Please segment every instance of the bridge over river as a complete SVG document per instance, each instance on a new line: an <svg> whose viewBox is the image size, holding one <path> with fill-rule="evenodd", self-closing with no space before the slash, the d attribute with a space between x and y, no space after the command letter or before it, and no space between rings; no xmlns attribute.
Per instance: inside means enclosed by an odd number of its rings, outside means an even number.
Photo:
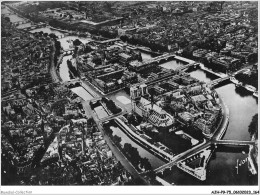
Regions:
<svg viewBox="0 0 260 195"><path fill-rule="evenodd" d="M142 65L143 66L157 62L158 64L162 62L162 61L166 61L175 57L177 55L173 53L167 53L169 54L164 54L154 58L149 59L144 61Z"/></svg>
<svg viewBox="0 0 260 195"><path fill-rule="evenodd" d="M213 87L217 85L222 82L230 79L230 76L226 76L226 77L216 79L208 83L207 84L212 87Z"/></svg>
<svg viewBox="0 0 260 195"><path fill-rule="evenodd" d="M82 80L78 78L74 79L72 79L68 81L63 82L63 85L67 87L72 86L70 87L75 87L76 84L78 84L86 90L93 98L100 97L100 95L96 93L93 89Z"/></svg>
<svg viewBox="0 0 260 195"><path fill-rule="evenodd" d="M170 169L170 171L173 166L177 165L177 163L190 157L198 153L207 149L212 146L217 145L223 145L235 147L242 146L254 146L255 144L255 142L251 141L247 141L229 140L214 140L212 141L207 141L206 144L202 144L198 146L180 154L176 156L168 163L154 170L156 174L157 173L163 173L166 169Z"/></svg>
<svg viewBox="0 0 260 195"><path fill-rule="evenodd" d="M231 140L215 140L211 142L215 145L221 145L232 146L236 146L234 147L239 146L250 146L250 145L254 146L255 144L255 142L251 141L247 141Z"/></svg>
<svg viewBox="0 0 260 195"><path fill-rule="evenodd" d="M229 119L229 110L222 100L220 100L223 109L222 111L223 117L219 126L210 140L204 140L204 142L184 152L173 157L171 161L156 169L153 171L157 174L162 173L166 170L169 169L171 170L173 166L180 165L179 163L191 158L197 154L201 152L203 152L210 149L210 150L214 150L219 144L219 146L221 145L231 147L243 147L247 146L252 147L256 144L252 141L248 141L228 140L221 140L221 138L225 132L226 129L228 125ZM217 79L217 82L222 82L222 81L227 79L226 77L224 78ZM194 174L188 170L187 171L187 172L194 176ZM204 177L201 177L205 179L205 174Z"/></svg>

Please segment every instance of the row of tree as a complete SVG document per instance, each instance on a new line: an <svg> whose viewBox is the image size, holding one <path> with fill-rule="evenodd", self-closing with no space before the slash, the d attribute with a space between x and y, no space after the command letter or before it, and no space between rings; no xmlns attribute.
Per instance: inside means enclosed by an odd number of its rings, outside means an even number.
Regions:
<svg viewBox="0 0 260 195"><path fill-rule="evenodd" d="M246 74L240 73L235 76L236 79L245 84L251 85L255 87L256 88L258 88L258 76L257 72L255 73L251 73L250 75Z"/></svg>
<svg viewBox="0 0 260 195"><path fill-rule="evenodd" d="M80 76L78 71L76 67L73 66L71 61L69 60L67 60L67 64L69 69L72 73L74 77L79 77Z"/></svg>
<svg viewBox="0 0 260 195"><path fill-rule="evenodd" d="M102 97L102 103L103 101L106 105L106 106L108 109L109 110L114 114L119 114L117 113L121 112L121 109L116 106L113 100L108 99L104 97Z"/></svg>
<svg viewBox="0 0 260 195"><path fill-rule="evenodd" d="M258 114L255 114L252 118L252 120L248 128L248 131L251 137L254 135L255 135L255 138L258 139Z"/></svg>
<svg viewBox="0 0 260 195"><path fill-rule="evenodd" d="M117 147L121 150L124 154L131 162L134 167L136 167L136 169L144 168L146 170L152 170L152 167L149 161L146 157L144 158L141 157L137 149L138 148L133 147L130 143L125 143L123 147L121 144L121 140L122 141L121 137L120 137L116 135L113 136L113 132L110 127L114 125L113 124L116 122L110 122L109 124L105 124L104 126L105 130L108 134Z"/></svg>

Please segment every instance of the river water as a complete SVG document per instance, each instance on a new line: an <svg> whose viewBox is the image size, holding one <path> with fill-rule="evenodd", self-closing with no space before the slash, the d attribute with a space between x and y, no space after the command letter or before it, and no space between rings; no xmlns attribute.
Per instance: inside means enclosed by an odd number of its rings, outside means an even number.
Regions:
<svg viewBox="0 0 260 195"><path fill-rule="evenodd" d="M141 55L143 60L150 59L152 58L151 54L146 53L142 52L141 51Z"/></svg>
<svg viewBox="0 0 260 195"><path fill-rule="evenodd" d="M253 116L258 112L258 103L256 98L252 94L245 92L240 92L240 93L236 90L236 86L232 83L216 88L217 93L218 93L228 107L230 112L230 116L229 125L225 135L222 139L245 140L250 140L250 136L248 132L248 127L251 121ZM195 70L189 74L193 77L205 82L209 82L217 78L216 76L211 74L212 73L207 73L202 70Z"/></svg>
<svg viewBox="0 0 260 195"><path fill-rule="evenodd" d="M164 68L174 70L184 65L183 64L181 61L172 60L174 61L169 61L161 64L160 66Z"/></svg>
<svg viewBox="0 0 260 195"><path fill-rule="evenodd" d="M6 16L10 18L10 20L12 23L20 21L24 21L24 19L14 14L12 15Z"/></svg>
<svg viewBox="0 0 260 195"><path fill-rule="evenodd" d="M15 22L24 21L24 19L15 14L10 14L12 15L4 16L10 18L10 20L13 24ZM1 16L3 14L7 14L11 12L9 9L10 8L4 8L2 9L1 7Z"/></svg>
<svg viewBox="0 0 260 195"><path fill-rule="evenodd" d="M9 17L11 22L13 23L15 22L24 21L25 19L20 17L15 14L10 14L12 15L6 16L4 17ZM17 28L20 29L26 28L31 26L31 23L29 22L27 23L18 25ZM4 8L2 9L1 10L1 14L5 14L10 13L10 10L8 8Z"/></svg>
<svg viewBox="0 0 260 195"><path fill-rule="evenodd" d="M72 92L74 92L76 94L80 97L84 99L85 101L93 99L93 97L82 87L76 87L72 89L71 88Z"/></svg>
<svg viewBox="0 0 260 195"><path fill-rule="evenodd" d="M67 60L70 60L72 57L72 55L67 55L69 56L64 56L62 60L62 62L60 66L59 73L60 71L60 76L63 81L67 81L71 80L70 77L69 73L69 69L67 65Z"/></svg>
<svg viewBox="0 0 260 195"><path fill-rule="evenodd" d="M158 158L141 147L133 141L123 132L119 129L117 128L113 128L113 135L117 134L116 135L122 138L122 139L121 143L123 147L125 143L129 143L138 150L139 153L142 158L146 157L149 161L154 169L155 168L156 168L163 165L165 163ZM70 80L69 74L69 70L67 64L67 60L72 58L72 55L67 55L69 56L64 56L64 57L60 66L60 75L63 81L67 81ZM72 40L79 39L81 42L86 43L92 40L89 38L80 38L76 36L69 36L59 39L60 43L61 41L61 46L65 49L69 49L70 43L68 43L68 40ZM81 87L77 87L72 89L72 91L81 97L86 101L94 98L83 88ZM141 52L143 59L151 58L151 55Z"/></svg>
<svg viewBox="0 0 260 195"><path fill-rule="evenodd" d="M176 167L174 167L172 172L164 178L171 183L175 183L179 185L194 185L198 184L213 185L223 185L227 184L234 185L248 185L248 173L246 165L242 165L239 170L237 175L237 171L235 167L238 158L240 162L241 160L245 159L247 155L240 153L217 151L214 158L210 161L208 168L208 177L206 182L202 183L196 179L180 170ZM218 93L223 99L230 111L230 123L226 133L223 139L228 139L249 140L248 125L249 125L253 115L258 112L257 110L258 104L257 100L251 95L246 95L236 92L234 84L229 84L216 89ZM128 143L137 148L141 156L148 158L154 168L163 165L162 161L145 150L135 143L122 132L117 129L113 129L113 133L115 133L123 139L121 144ZM190 73L190 75L200 80L208 82L217 78L201 70L196 70ZM60 66L60 75L63 81L67 81L70 80L67 64L66 63L67 59L72 59L71 55L64 57L62 64ZM167 62L161 65L163 67L169 69L176 69L183 63L173 60L173 61ZM73 88L72 90L84 99L88 101L88 93L81 87ZM30 31L33 32L43 31L45 33L53 33L57 35L61 35L64 33L48 28L41 28ZM61 39L61 45L64 49L69 47L67 40L77 38L79 37L66 37ZM10 15L11 22L22 21L23 19L15 15ZM151 58L151 55L143 53L142 54L143 59L147 59ZM81 41L88 41L90 39Z"/></svg>
<svg viewBox="0 0 260 195"><path fill-rule="evenodd" d="M5 8L1 8L1 14L6 14L10 13L9 9Z"/></svg>
<svg viewBox="0 0 260 195"><path fill-rule="evenodd" d="M21 24L18 26L17 27L18 29L22 29L27 28L32 26L31 23L24 23L26 24Z"/></svg>

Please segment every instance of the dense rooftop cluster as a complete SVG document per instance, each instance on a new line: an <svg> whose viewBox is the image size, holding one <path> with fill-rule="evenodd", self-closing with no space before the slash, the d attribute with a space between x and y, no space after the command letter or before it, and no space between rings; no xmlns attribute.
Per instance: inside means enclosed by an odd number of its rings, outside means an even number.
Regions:
<svg viewBox="0 0 260 195"><path fill-rule="evenodd" d="M99 129L103 128L113 142L139 173L152 171L152 166L147 158L142 158L136 148L129 143L121 144L122 139L113 133L113 126L124 130L149 147L155 148L154 153L169 162L176 155L196 145L201 144L205 137L211 139L224 115L223 105L216 92L212 88L211 83L206 84L189 76L186 71L199 66L208 71L215 70L226 73L238 71L246 64L256 61L258 52L257 11L254 2L231 3L223 2L127 2L123 4L119 2L72 2L50 3L23 3L9 8L36 22L43 21L56 28L66 29L66 35L78 35L84 37L89 35L85 30L91 32L92 41L83 44L79 39L66 41L72 43L68 52L63 50L55 34L42 33L29 33L15 28L7 17L1 21L2 41L2 88L1 124L2 128L2 175L6 176L4 183L8 184L12 183L30 185L116 185L135 184L131 176L122 166L112 153ZM89 116L82 104L86 102L67 88L79 87L91 90L90 96L94 97L125 89L126 93L130 92L129 106L132 112L117 117L121 111L130 111L118 107L114 101L104 97L90 101L89 105L93 112L94 121ZM249 70L236 75L237 80L257 87L257 63ZM54 72L59 70L63 56L73 54L66 62L71 79L76 79L60 85L61 78ZM173 58L186 61L182 66L170 71L158 65ZM150 59L143 59L140 51L148 51L154 57ZM179 56L187 57L204 63L200 64ZM120 96L117 103L128 105ZM188 142L187 146L176 148L185 142ZM178 141L177 136L181 136L184 140ZM223 79L229 79L230 73Z"/></svg>
<svg viewBox="0 0 260 195"><path fill-rule="evenodd" d="M2 89L1 122L3 139L2 140L2 157L5 156L5 163L3 163L6 168L5 173L10 177L14 176L14 182L18 179L16 174L24 174L32 167L36 166L53 136L65 121L63 119L53 118L51 114L52 112L51 104L68 93L65 88L61 88L54 84L49 76L48 67L50 63L50 51L51 39L44 37L35 37L22 31L15 29L7 20L2 20L1 31L7 34L2 39L2 47L7 49L2 49L2 84ZM9 175L9 172L13 166L14 175ZM7 180L11 178L6 177Z"/></svg>
<svg viewBox="0 0 260 195"><path fill-rule="evenodd" d="M206 50L205 54L212 52L216 52L224 56L229 56L240 60L241 63L254 60L257 58L257 26L254 25L256 19L251 17L256 13L256 6L247 3L243 3L244 9L240 9L240 4L231 3L226 3L221 13L209 13L204 9L207 7L207 3L198 2L198 3L189 2L190 5L185 5L187 10L183 9L181 12L186 14L175 14L172 10L178 7L177 3L168 3L168 5L158 5L154 4L154 6L147 5L139 7L137 5L134 10L130 8L129 14L131 17L127 20L129 24L128 27L124 27L125 30L121 31L121 35L125 35L124 41L126 40L130 43L141 43L153 49L155 48L160 49L153 44L162 46L164 51L176 51L180 49L183 49L182 55L189 57L197 56L193 53L200 49ZM225 67L224 70L233 70L229 67ZM154 21L152 25L148 22ZM184 13L189 11L190 9L191 13ZM220 58L220 56L216 56L215 58Z"/></svg>
<svg viewBox="0 0 260 195"><path fill-rule="evenodd" d="M56 184L63 185L73 184L92 185L108 185L112 184L116 185L121 184L125 184L131 182L131 176L123 168L120 163L116 160L101 134L91 121L84 119L78 119L76 120L72 119L69 124L61 129L53 142L49 147L41 161L44 166L42 173L34 175L34 182L46 185Z"/></svg>
<svg viewBox="0 0 260 195"><path fill-rule="evenodd" d="M114 38L119 35L123 41L127 41L128 43L144 45L155 51L180 51L183 56L194 58L202 57L205 64L215 64L212 68L223 72L228 71L233 71L241 67L243 63L247 62L256 61L257 57L258 44L257 25L257 7L255 2L175 2L152 2L148 3L136 2L124 4L117 2L101 2L97 3L87 2L64 2L62 6L53 10L47 10L40 15L43 16L53 24L55 24L54 19L48 19L54 17L57 25L64 23L59 27L71 30L77 26L78 30L82 31L85 25L85 30L92 29L91 33L98 34L110 38ZM124 18L115 22L107 23L96 25L97 22L111 19L120 16ZM21 10L30 10L29 7L34 5L22 5ZM94 22L90 23L83 23L83 18ZM38 9L46 5L42 2L38 7ZM31 13L36 13L32 8ZM200 53L202 48L203 54ZM217 52L212 56L213 52Z"/></svg>
<svg viewBox="0 0 260 195"><path fill-rule="evenodd" d="M167 110L178 118L180 122L190 126L192 126L196 129L200 130L204 135L209 136L213 133L218 121L218 119L221 115L219 103L216 92L212 91L204 85L198 83L194 83L181 88L182 89L177 89L167 93L163 98L163 108L167 109Z"/></svg>
<svg viewBox="0 0 260 195"><path fill-rule="evenodd" d="M149 93L153 95L152 100L150 96L150 98L154 103L153 110L157 112L157 115L161 113L159 106L168 113L175 118L172 127L177 131L180 123L182 127L183 126L188 126L191 131L189 132L196 137L201 133L207 137L211 137L215 130L221 116L221 108L220 104L219 99L216 92L212 90L204 83L199 82L195 79L191 77L186 73L177 74L154 85L149 86L148 89ZM137 101L137 107L147 107L149 104L149 102L144 103L143 101ZM152 124L156 123L157 117L150 114L148 121Z"/></svg>
<svg viewBox="0 0 260 195"><path fill-rule="evenodd" d="M64 131L68 126L70 120L86 120L85 112L83 111L80 99L67 88L52 81L50 71L50 67L54 60L52 56L55 52L55 39L47 34L39 33L32 34L21 30L17 30L7 19L3 19L1 25L2 35L2 100L1 111L2 140L1 144L2 152L2 174L4 178L3 184L25 184L50 185L54 184L65 185L77 183L85 184L89 184L119 185L132 180L130 174L126 172L113 155L100 132L94 127L91 132L89 126L84 128L84 136L78 138L79 134L83 135L76 124L70 123L70 129L63 138ZM80 158L82 164L76 166L74 161ZM82 173L82 178L74 177ZM55 150L62 152L53 155ZM67 157L74 162L67 162ZM98 171L100 177L96 177ZM81 155L77 153L80 149ZM90 170L88 165L92 164ZM53 148L56 142L56 149ZM82 148L86 146L86 150Z"/></svg>

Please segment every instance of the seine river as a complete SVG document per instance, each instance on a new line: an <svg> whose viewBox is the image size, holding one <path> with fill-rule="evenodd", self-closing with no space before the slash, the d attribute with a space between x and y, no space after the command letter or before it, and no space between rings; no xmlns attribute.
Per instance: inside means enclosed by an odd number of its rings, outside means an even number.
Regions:
<svg viewBox="0 0 260 195"><path fill-rule="evenodd" d="M183 172L177 168L174 169L173 172L175 176L169 175L168 180L180 185L190 185L194 184L201 185L244 185L257 184L256 179L252 179L248 172L248 168L246 163L240 166L238 170L235 168L238 162L240 163L247 158L247 154L244 154L239 151L225 151L225 149L218 149L210 161L208 166L207 179L204 183ZM256 98L246 91L239 92L233 83L225 85L215 89L228 107L230 112L230 116L229 125L223 139L230 140L250 140L250 136L248 132L248 127L251 121L253 116L258 112L258 102ZM206 72L202 70L196 70L191 72L190 71L190 75L202 81L207 82L216 79L216 76Z"/></svg>
<svg viewBox="0 0 260 195"><path fill-rule="evenodd" d="M231 83L215 89L228 107L230 112L230 116L229 125L225 135L223 139L228 139L228 140L232 139L237 140L250 140L250 136L248 132L248 127L251 121L253 116L258 112L258 102L256 98L252 94L245 91L240 92L236 89L235 84ZM202 70L197 70L190 73L191 76L198 79L202 81L208 82L212 80L216 79L216 76L209 73L207 73Z"/></svg>
<svg viewBox="0 0 260 195"><path fill-rule="evenodd" d="M232 151L228 151L221 149L217 149L217 150L210 161L208 166L207 179L205 182L201 182L193 177L174 167L170 173L165 175L164 179L171 183L179 185L248 185L253 183L248 172L247 164L240 165L238 171L235 167L237 163L246 159L247 155L246 153ZM227 105L230 111L230 122L226 133L223 139L250 140L250 137L248 131L248 127L252 118L258 111L258 101L251 94L240 92L236 89L234 84L228 84L216 89L218 93ZM117 134L121 136L124 143L129 143L138 148L138 150L142 157L147 157L154 168L161 166L163 162L137 145L122 132L117 132ZM190 75L202 81L208 82L217 78L215 76L200 70L196 70L189 73ZM66 56L60 67L61 78L65 81L70 80L67 67L66 60L71 58L71 56ZM181 65L182 65L181 61L174 61L167 62L161 65L162 67L170 69L175 69ZM67 48L70 46L67 40L71 39L73 40L79 37L71 36L73 37L67 37L60 39L62 47ZM76 93L84 99L86 99L87 94L83 88L75 88L74 92ZM32 31L41 31L58 35L62 34L61 32L47 28L43 28ZM14 15L10 15L11 22L21 21L23 19ZM151 58L151 55L143 53L142 54L143 59ZM83 42L86 42L90 40L82 39L78 38ZM7 9L1 9L2 13L7 12ZM253 184L257 184L254 179Z"/></svg>

